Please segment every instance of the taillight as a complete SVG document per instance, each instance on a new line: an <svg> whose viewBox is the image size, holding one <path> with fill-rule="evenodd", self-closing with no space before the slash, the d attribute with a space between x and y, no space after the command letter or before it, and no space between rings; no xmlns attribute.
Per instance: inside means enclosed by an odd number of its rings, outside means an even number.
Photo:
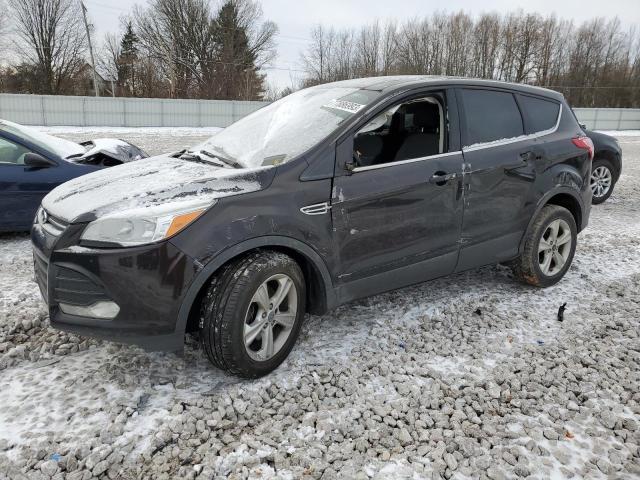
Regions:
<svg viewBox="0 0 640 480"><path fill-rule="evenodd" d="M594 145L592 141L587 135L582 135L577 137L572 138L572 143L579 148L583 149L588 151L590 160L592 160L594 156Z"/></svg>

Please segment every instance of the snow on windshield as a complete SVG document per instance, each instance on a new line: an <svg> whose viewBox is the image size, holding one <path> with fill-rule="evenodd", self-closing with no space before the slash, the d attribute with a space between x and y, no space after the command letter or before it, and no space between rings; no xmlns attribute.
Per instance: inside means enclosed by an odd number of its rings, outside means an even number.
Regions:
<svg viewBox="0 0 640 480"><path fill-rule="evenodd" d="M341 123L362 109L378 96L379 92L354 88L318 86L298 91L240 120L212 137L203 144L195 147L193 151L204 150L234 160L249 168L283 163L305 152L332 133Z"/></svg>
<svg viewBox="0 0 640 480"><path fill-rule="evenodd" d="M43 133L33 128L28 127L4 120L0 120L0 128L10 133L26 140L44 149L52 152L62 158L67 158L73 155L81 155L85 153L85 148L78 144L70 141Z"/></svg>

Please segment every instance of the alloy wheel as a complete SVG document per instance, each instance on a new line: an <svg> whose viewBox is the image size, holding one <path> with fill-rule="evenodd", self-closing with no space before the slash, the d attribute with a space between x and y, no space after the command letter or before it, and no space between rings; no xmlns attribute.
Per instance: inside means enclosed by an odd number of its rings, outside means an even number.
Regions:
<svg viewBox="0 0 640 480"><path fill-rule="evenodd" d="M539 266L542 273L547 276L551 276L555 275L561 271L565 265L571 252L572 240L572 233L569 225L564 219L555 219L546 228L540 239L538 249L538 256Z"/></svg>
<svg viewBox="0 0 640 480"><path fill-rule="evenodd" d="M602 197L606 195L609 191L611 187L612 183L612 175L610 170L605 166L601 165L596 168L592 171L591 178L591 186L592 192L594 197Z"/></svg>
<svg viewBox="0 0 640 480"><path fill-rule="evenodd" d="M252 298L245 317L244 328L244 342L247 353L253 360L260 361L268 360L278 353L286 343L294 326L298 311L298 296L296 287L293 280L286 274L277 274L270 277L259 286Z"/></svg>

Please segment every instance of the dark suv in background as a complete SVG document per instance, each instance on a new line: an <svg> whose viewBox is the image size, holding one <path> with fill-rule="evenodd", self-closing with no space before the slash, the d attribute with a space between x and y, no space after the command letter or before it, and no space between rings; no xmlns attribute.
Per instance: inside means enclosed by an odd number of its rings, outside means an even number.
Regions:
<svg viewBox="0 0 640 480"><path fill-rule="evenodd" d="M248 116L193 149L109 169L66 183L45 197L32 230L36 277L48 306L53 327L167 351L182 349L185 332L198 330L205 351L214 365L242 376L255 377L269 373L283 361L293 347L306 311L318 314L355 299L489 264L509 261L519 279L538 288L553 285L563 277L572 262L578 234L588 223L591 201L590 177L593 148L560 93L538 88L492 81L415 76L356 79L300 90Z"/></svg>

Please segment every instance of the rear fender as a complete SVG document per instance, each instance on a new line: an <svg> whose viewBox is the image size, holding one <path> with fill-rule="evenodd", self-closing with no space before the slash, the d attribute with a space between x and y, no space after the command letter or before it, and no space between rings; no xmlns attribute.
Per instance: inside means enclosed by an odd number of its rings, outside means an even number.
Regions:
<svg viewBox="0 0 640 480"><path fill-rule="evenodd" d="M545 193L539 201L533 214L530 219L524 234L520 241L519 248L519 254L523 251L525 242L531 230L533 224L536 218L544 206L546 206L553 197L561 194L570 196L579 205L581 222L580 223L576 222L578 231L581 231L585 225L585 221L588 217L588 211L585 215L585 205L580 195L572 188L561 186L559 186Z"/></svg>

